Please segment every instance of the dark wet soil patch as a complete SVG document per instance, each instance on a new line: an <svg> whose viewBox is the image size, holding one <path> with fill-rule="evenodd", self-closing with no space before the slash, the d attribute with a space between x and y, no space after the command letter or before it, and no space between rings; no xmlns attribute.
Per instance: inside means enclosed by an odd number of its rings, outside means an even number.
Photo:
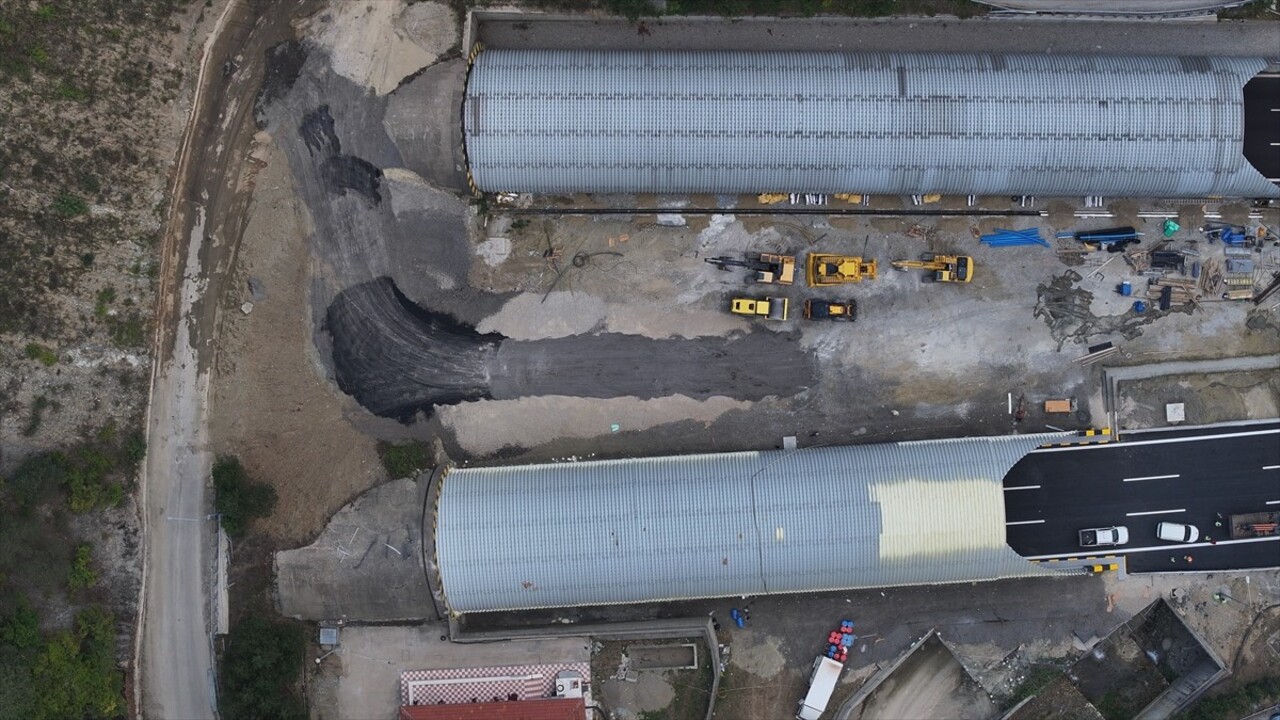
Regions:
<svg viewBox="0 0 1280 720"><path fill-rule="evenodd" d="M402 294L390 278L382 278L341 292L327 310L325 328L332 339L335 378L340 388L374 414L409 422L420 412L429 416L435 407L483 399L505 399L550 395L597 398L634 397L649 399L680 394L699 399L718 396L747 400L796 395L816 382L817 370L814 357L799 346L797 333L783 334L762 330L730 338L659 340L634 335L600 334L527 342L511 340L496 334L483 334L447 315L418 306Z"/></svg>
<svg viewBox="0 0 1280 720"><path fill-rule="evenodd" d="M285 95L298 79L308 54L300 42L289 41L272 47L267 51L264 75L260 90L255 100L255 114L259 128L266 127L265 108L272 103Z"/></svg>
<svg viewBox="0 0 1280 720"><path fill-rule="evenodd" d="M1191 306L1184 306L1166 311L1160 311L1154 308L1154 301L1145 314L1131 310L1122 315L1100 317L1092 313L1090 307L1093 297L1093 293L1075 286L1083 277L1078 273L1071 270L1052 279L1051 283L1038 285L1038 298L1034 316L1045 321L1060 350L1067 341L1087 342L1090 338L1103 335L1119 335L1129 341L1143 334L1144 327L1166 315L1176 312L1191 313Z"/></svg>
<svg viewBox="0 0 1280 720"><path fill-rule="evenodd" d="M299 133L310 153L325 156L338 154L341 150L341 145L336 133L334 120L329 111L329 105L322 105L314 111L304 116L299 128Z"/></svg>
<svg viewBox="0 0 1280 720"><path fill-rule="evenodd" d="M325 160L320 167L322 180L329 191L339 195L345 195L348 190L353 191L375 205L380 204L382 197L380 191L382 171L372 164L358 157L347 155L335 155Z"/></svg>

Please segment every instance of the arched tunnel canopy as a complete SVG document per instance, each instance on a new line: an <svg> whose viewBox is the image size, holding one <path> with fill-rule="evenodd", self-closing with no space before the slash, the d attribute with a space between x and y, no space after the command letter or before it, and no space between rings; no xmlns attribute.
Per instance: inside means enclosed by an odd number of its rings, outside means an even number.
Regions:
<svg viewBox="0 0 1280 720"><path fill-rule="evenodd" d="M1027 451L1061 437L1061 433L871 445L452 470L441 482L437 507L424 532L435 532L436 561L449 610L459 613L642 602L986 580L1047 573L1006 546L1003 477Z"/></svg>
<svg viewBox="0 0 1280 720"><path fill-rule="evenodd" d="M467 155L473 182L484 191L631 193L843 192L904 195L917 193L1132 197L1279 197L1280 191L1244 159L1243 87L1267 62L1249 58L1071 56L993 54L494 50L480 52L470 72L463 115Z"/></svg>

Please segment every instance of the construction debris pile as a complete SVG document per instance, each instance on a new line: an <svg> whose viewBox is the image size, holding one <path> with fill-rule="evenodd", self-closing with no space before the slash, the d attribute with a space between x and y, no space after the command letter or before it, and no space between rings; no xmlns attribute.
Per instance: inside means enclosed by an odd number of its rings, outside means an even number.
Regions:
<svg viewBox="0 0 1280 720"><path fill-rule="evenodd" d="M1270 228L1260 225L1254 228L1217 222L1208 223L1199 229L1203 238L1177 241L1173 237L1180 227L1172 221L1166 221L1164 236L1153 245L1142 247L1142 234L1131 227L1058 234L1058 239L1074 239L1080 242L1086 253L1101 251L1118 254L1106 260L1086 258L1086 263L1096 266L1091 275L1097 274L1116 257L1123 257L1132 272L1146 282L1123 281L1116 290L1123 296L1136 295L1133 310L1142 314L1152 302L1161 310L1190 305L1199 309L1202 302L1221 300L1233 301L1250 300L1259 305L1280 289L1280 238Z"/></svg>

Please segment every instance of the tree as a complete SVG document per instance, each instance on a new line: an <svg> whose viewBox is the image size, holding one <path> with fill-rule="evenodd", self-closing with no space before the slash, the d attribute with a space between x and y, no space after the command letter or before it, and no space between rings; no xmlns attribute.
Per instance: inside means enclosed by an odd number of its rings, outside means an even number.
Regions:
<svg viewBox="0 0 1280 720"><path fill-rule="evenodd" d="M222 527L231 537L241 537L246 533L250 519L270 516L279 498L271 486L252 480L238 458L231 456L219 456L212 469L215 492L215 508L221 518Z"/></svg>
<svg viewBox="0 0 1280 720"><path fill-rule="evenodd" d="M222 691L219 695L219 709L225 720L304 720L307 715L305 706L294 689L302 669L305 640L302 630L295 624L271 620L261 616L253 615L245 618L232 627L222 659Z"/></svg>

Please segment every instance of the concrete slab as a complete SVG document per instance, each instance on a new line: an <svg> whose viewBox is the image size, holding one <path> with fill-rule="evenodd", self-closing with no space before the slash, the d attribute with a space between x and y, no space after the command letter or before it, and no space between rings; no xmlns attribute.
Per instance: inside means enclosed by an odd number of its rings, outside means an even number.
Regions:
<svg viewBox="0 0 1280 720"><path fill-rule="evenodd" d="M275 561L278 601L281 614L305 620L333 620L351 618L368 621L417 620L436 617L422 564L422 515L427 483L404 479L376 487L337 513L323 532L310 546L278 553Z"/></svg>

